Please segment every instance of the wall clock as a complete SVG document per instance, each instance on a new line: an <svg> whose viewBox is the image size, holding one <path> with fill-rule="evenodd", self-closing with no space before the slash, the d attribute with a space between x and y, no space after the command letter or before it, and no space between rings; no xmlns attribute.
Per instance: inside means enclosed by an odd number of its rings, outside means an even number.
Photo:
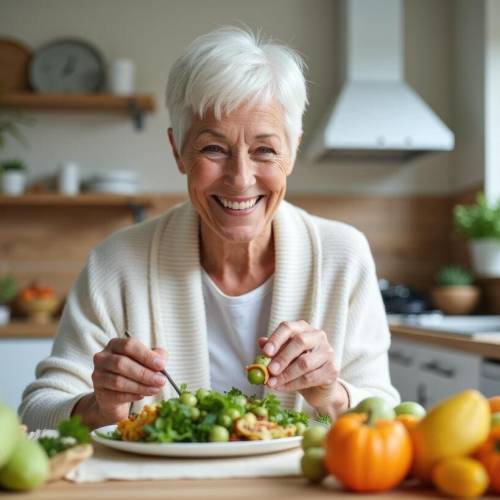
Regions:
<svg viewBox="0 0 500 500"><path fill-rule="evenodd" d="M87 42L76 38L64 38L52 41L35 51L29 66L29 76L32 87L39 92L86 93L96 92L102 89L105 82L106 68L104 60L99 51Z"/></svg>

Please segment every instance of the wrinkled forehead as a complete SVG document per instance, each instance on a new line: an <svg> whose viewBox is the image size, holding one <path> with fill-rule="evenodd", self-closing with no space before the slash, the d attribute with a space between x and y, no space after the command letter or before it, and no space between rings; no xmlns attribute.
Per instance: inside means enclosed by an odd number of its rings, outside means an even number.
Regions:
<svg viewBox="0 0 500 500"><path fill-rule="evenodd" d="M249 137L254 137L268 135L276 136L281 140L286 140L285 121L282 105L274 101L266 103L245 103L239 106L235 109L221 114L216 113L213 108L209 108L203 116L193 115L190 127L188 133L190 139L196 138L207 131L212 131L224 135L231 135L243 133Z"/></svg>

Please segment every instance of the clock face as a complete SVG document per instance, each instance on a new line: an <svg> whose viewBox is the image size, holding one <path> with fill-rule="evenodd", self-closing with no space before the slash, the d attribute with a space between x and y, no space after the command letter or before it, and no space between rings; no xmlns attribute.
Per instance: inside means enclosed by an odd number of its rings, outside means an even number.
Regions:
<svg viewBox="0 0 500 500"><path fill-rule="evenodd" d="M96 92L103 87L105 76L105 65L103 59L97 50L87 43L76 39L60 39L47 44L36 51L30 63L29 74L32 87L37 91L42 92L83 93Z"/></svg>

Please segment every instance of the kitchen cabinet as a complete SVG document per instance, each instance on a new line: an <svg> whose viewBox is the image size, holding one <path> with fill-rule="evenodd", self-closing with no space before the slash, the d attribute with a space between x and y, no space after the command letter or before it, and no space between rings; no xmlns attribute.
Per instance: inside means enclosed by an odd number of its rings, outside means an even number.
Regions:
<svg viewBox="0 0 500 500"><path fill-rule="evenodd" d="M53 338L0 338L0 400L16 411L21 401L22 394L27 385L35 379L35 370L36 366L39 362L50 354L53 342Z"/></svg>
<svg viewBox="0 0 500 500"><path fill-rule="evenodd" d="M453 394L466 389L481 389L481 377L483 360L480 356L441 347L432 346L400 339L394 339L389 354L389 358L392 382L399 391L403 400L415 400L427 408L439 401Z"/></svg>

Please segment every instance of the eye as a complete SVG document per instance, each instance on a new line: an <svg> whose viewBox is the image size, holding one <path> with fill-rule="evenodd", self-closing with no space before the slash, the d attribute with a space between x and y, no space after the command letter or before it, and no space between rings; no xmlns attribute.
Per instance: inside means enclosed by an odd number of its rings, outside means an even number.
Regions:
<svg viewBox="0 0 500 500"><path fill-rule="evenodd" d="M220 146L218 145L212 144L204 147L200 150L204 153L213 154L225 154L225 150Z"/></svg>
<svg viewBox="0 0 500 500"><path fill-rule="evenodd" d="M255 149L255 153L257 154L264 155L274 155L277 153L276 152L273 148L266 146L260 146Z"/></svg>

